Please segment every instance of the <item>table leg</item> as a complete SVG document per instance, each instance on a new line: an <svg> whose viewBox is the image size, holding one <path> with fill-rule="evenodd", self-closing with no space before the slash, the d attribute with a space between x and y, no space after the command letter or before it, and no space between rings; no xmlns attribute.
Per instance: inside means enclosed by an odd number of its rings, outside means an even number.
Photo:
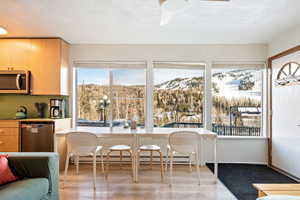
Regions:
<svg viewBox="0 0 300 200"><path fill-rule="evenodd" d="M217 137L215 137L214 142L214 171L215 181L217 184L218 176L218 167L217 152L217 141L218 141Z"/></svg>
<svg viewBox="0 0 300 200"><path fill-rule="evenodd" d="M137 184L138 180L138 158L139 160L138 155L138 153L139 139L137 134L135 134L134 137L134 153L133 151L134 155L134 182L136 182Z"/></svg>

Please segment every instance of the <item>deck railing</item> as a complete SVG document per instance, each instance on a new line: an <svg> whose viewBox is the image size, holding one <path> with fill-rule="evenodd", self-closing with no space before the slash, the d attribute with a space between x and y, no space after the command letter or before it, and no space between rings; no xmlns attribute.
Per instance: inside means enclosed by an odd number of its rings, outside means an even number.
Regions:
<svg viewBox="0 0 300 200"><path fill-rule="evenodd" d="M217 133L218 135L227 136L261 136L261 128L257 127L251 127L243 126L243 127L224 125L216 124L212 124L212 131ZM179 128L203 128L203 123L195 123L177 122L174 122L166 124L162 127Z"/></svg>
<svg viewBox="0 0 300 200"><path fill-rule="evenodd" d="M249 127L245 126L241 127L237 126L233 126L217 124L212 124L212 131L217 133L218 135L225 136L261 136L261 128L259 127ZM162 127L169 128L203 128L203 123L198 123L178 122L172 122L162 126ZM104 124L104 122L102 121L78 121L77 124L79 126L83 126L104 127L109 127L109 123ZM113 126L122 126L122 123L113 122Z"/></svg>

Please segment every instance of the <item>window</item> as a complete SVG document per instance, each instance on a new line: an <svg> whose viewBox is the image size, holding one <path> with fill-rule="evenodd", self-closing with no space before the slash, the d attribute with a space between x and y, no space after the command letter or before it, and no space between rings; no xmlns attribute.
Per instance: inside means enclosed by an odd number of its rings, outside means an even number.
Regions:
<svg viewBox="0 0 300 200"><path fill-rule="evenodd" d="M77 67L77 126L86 126L107 127L111 126L116 127L116 126L123 127L129 125L132 119L136 120L139 127L145 127L145 92L146 72L144 66L146 65L136 64L127 64L123 66L119 64L117 66L110 64L109 65L98 63L99 67L88 68L86 67Z"/></svg>
<svg viewBox="0 0 300 200"><path fill-rule="evenodd" d="M109 87L109 69L85 68L78 68L77 71L77 126L100 126L104 127L109 125L106 120L108 116L108 108L107 106L100 108L99 102L104 96L108 97L110 92Z"/></svg>
<svg viewBox="0 0 300 200"><path fill-rule="evenodd" d="M264 75L265 71L262 64L222 64L214 62L211 69L205 73L205 64L192 62L170 62L156 61L152 63L151 70L147 71L146 62L90 63L82 63L76 64L77 68L77 126L122 127L129 126L133 118L139 127L188 128L203 128L204 124L211 125L213 131L225 136L262 136L264 120L263 107L263 86L266 82ZM212 83L205 86L207 79ZM205 95L211 89L212 95ZM207 74L212 75L206 79ZM149 85L146 86L146 80Z"/></svg>
<svg viewBox="0 0 300 200"><path fill-rule="evenodd" d="M154 127L166 127L178 128L182 127L191 128L203 127L204 113L203 109L204 101L204 65L195 63L182 63L179 62L175 63L154 63L153 78L154 76L153 95L153 106L154 108L153 113Z"/></svg>
<svg viewBox="0 0 300 200"><path fill-rule="evenodd" d="M219 135L242 136L261 136L262 114L262 96L263 72L261 68L233 67L228 66L224 68L217 67L212 69L212 125L213 131L218 132Z"/></svg>
<svg viewBox="0 0 300 200"><path fill-rule="evenodd" d="M125 121L135 119L139 127L145 127L145 105L144 100L146 92L145 91L145 81L146 73L145 69L120 69L112 71L112 104L111 109L112 107L112 112L113 126L117 126Z"/></svg>

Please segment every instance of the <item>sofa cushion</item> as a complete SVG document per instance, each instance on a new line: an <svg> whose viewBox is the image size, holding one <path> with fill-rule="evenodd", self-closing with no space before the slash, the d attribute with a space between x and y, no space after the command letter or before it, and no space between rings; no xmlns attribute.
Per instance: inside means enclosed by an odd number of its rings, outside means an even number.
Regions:
<svg viewBox="0 0 300 200"><path fill-rule="evenodd" d="M43 197L47 195L49 187L49 182L47 178L32 178L30 179L25 179L17 181L12 183L6 184L0 187L0 194L1 200L39 200L43 198Z"/></svg>
<svg viewBox="0 0 300 200"><path fill-rule="evenodd" d="M17 177L15 176L14 175L10 169L9 165L8 164L7 156L5 155L0 155L0 185L4 184L17 180Z"/></svg>

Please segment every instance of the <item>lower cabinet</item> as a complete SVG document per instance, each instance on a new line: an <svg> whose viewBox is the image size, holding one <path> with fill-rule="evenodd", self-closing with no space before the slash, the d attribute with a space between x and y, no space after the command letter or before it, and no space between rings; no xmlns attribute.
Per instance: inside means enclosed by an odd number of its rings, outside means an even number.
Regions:
<svg viewBox="0 0 300 200"><path fill-rule="evenodd" d="M63 119L36 119L14 120L0 120L0 152L20 152L21 150L21 130L20 126L22 121L31 122L49 121L54 122L54 127L55 129L53 133L53 135L55 131L72 128L71 127L71 118L67 118ZM62 148L62 145L60 143L56 144L54 140L53 142L54 142L55 149L60 148ZM63 156L59 159L63 160L66 158ZM63 148L65 148L64 145Z"/></svg>
<svg viewBox="0 0 300 200"><path fill-rule="evenodd" d="M0 122L0 152L16 152L20 151L20 134L19 121L6 121L6 120Z"/></svg>

